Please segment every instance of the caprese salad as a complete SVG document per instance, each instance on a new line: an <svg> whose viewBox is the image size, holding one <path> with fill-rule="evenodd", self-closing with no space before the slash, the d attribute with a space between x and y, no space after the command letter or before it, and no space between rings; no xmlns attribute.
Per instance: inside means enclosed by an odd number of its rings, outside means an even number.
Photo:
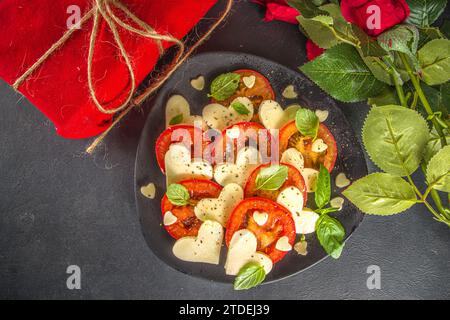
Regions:
<svg viewBox="0 0 450 320"><path fill-rule="evenodd" d="M174 238L173 253L179 259L195 263L219 264L221 250L228 250L223 272L234 277L234 289L247 289L259 284L278 262L289 253L307 255L307 244L305 235L315 232L325 251L335 258L339 257L342 250L345 231L337 219L328 214L341 209L343 204L340 198L331 199L331 187L330 174L334 167L337 155L336 141L325 124L328 113L322 110L313 111L294 103L284 109L275 99L275 93L267 78L253 70L237 70L217 76L211 83L208 95L210 102L203 109L201 115L192 115L188 101L182 95L172 95L166 103L166 128L157 139L155 148L156 160L162 172L166 177L167 189L161 201L162 224L170 236ZM203 90L205 80L200 76L191 82L194 89ZM311 204L315 208L306 208L308 196Z"/></svg>

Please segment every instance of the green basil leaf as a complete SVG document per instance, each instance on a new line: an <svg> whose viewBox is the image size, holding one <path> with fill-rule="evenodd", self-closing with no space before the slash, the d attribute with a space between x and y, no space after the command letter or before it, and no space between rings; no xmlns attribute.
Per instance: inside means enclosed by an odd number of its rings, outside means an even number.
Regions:
<svg viewBox="0 0 450 320"><path fill-rule="evenodd" d="M188 191L183 185L179 184L170 184L167 188L166 195L169 201L174 205L179 206L183 206L189 203L190 196Z"/></svg>
<svg viewBox="0 0 450 320"><path fill-rule="evenodd" d="M321 164L317 180L315 194L315 202L318 208L320 209L324 207L330 200L331 196L331 180L329 171Z"/></svg>
<svg viewBox="0 0 450 320"><path fill-rule="evenodd" d="M372 173L352 183L347 189L343 191L343 195L349 199L356 206L365 213L376 215L390 215L402 212L409 208L416 203L416 196L413 188L410 184L400 177L385 173Z"/></svg>
<svg viewBox="0 0 450 320"><path fill-rule="evenodd" d="M247 115L251 112L245 107L245 105L240 102L236 101L231 104L231 107L237 112L242 115Z"/></svg>
<svg viewBox="0 0 450 320"><path fill-rule="evenodd" d="M375 164L384 171L396 175L404 176L412 174L418 167L422 159L422 153L429 139L429 133L427 124L424 118L419 115L416 111L396 105L387 105L389 106L374 107L371 109L364 123L362 135L364 145L370 157Z"/></svg>
<svg viewBox="0 0 450 320"><path fill-rule="evenodd" d="M429 85L435 85L444 83L450 80L450 40L444 39L435 39L425 44L418 52L418 57L422 72L421 72L424 82Z"/></svg>
<svg viewBox="0 0 450 320"><path fill-rule="evenodd" d="M321 215L324 214L335 212L339 211L339 208L331 207L326 207L328 208L324 208L315 210L315 212Z"/></svg>
<svg viewBox="0 0 450 320"><path fill-rule="evenodd" d="M397 25L378 36L377 40L381 47L387 51L393 51L405 53L412 62L415 68L418 69L418 62L416 56L418 46L419 34L418 30L415 26L409 25Z"/></svg>
<svg viewBox="0 0 450 320"><path fill-rule="evenodd" d="M370 97L377 95L386 85L376 79L370 70L366 65L355 48L347 44L339 44L327 50L321 55L312 61L305 64L299 69L304 73L320 87L334 98L344 102L355 102L365 100Z"/></svg>
<svg viewBox="0 0 450 320"><path fill-rule="evenodd" d="M260 170L256 178L256 190L278 190L283 184L286 180L288 176L288 167L281 165L274 165L267 167Z"/></svg>
<svg viewBox="0 0 450 320"><path fill-rule="evenodd" d="M307 18L311 18L316 16L319 15L324 15L327 13L326 12L317 7L312 0L288 0L287 3L292 7L293 7L303 14L301 15Z"/></svg>
<svg viewBox="0 0 450 320"><path fill-rule="evenodd" d="M266 275L263 266L253 262L251 262L242 267L235 279L234 284L234 290L244 290L252 288L258 285L264 281Z"/></svg>
<svg viewBox="0 0 450 320"><path fill-rule="evenodd" d="M436 21L443 12L447 4L447 0L406 0L407 3L410 9L410 14L407 20L407 22L415 25L420 27L424 27L429 26Z"/></svg>
<svg viewBox="0 0 450 320"><path fill-rule="evenodd" d="M339 258L341 254L342 250L344 246L345 230L341 223L336 219L331 217L326 214L322 214L319 218L316 223L316 234L319 241L321 245L328 254L335 259Z"/></svg>
<svg viewBox="0 0 450 320"><path fill-rule="evenodd" d="M240 75L235 73L226 73L220 75L213 80L211 84L210 92L209 96L219 101L222 101L230 97L235 93L238 88L240 79Z"/></svg>
<svg viewBox="0 0 450 320"><path fill-rule="evenodd" d="M297 128L302 135L308 137L315 139L317 135L320 122L318 116L312 111L305 108L301 108L297 110L295 119L295 123Z"/></svg>
<svg viewBox="0 0 450 320"><path fill-rule="evenodd" d="M174 125L182 123L183 119L183 114L179 114L175 116L169 121L169 125Z"/></svg>
<svg viewBox="0 0 450 320"><path fill-rule="evenodd" d="M428 164L427 169L426 176L428 185L437 190L446 192L450 192L450 145L447 145L440 150L436 155L432 157Z"/></svg>

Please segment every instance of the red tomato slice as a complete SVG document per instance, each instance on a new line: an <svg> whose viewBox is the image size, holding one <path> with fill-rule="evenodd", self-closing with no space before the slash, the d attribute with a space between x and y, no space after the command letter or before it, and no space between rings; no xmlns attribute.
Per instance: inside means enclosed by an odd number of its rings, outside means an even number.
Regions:
<svg viewBox="0 0 450 320"><path fill-rule="evenodd" d="M198 201L204 198L217 198L220 194L222 187L219 185L209 180L199 179L193 179L189 180L186 180L179 183L188 189L190 196L190 204L183 206L174 206L169 200L165 194L161 201L161 209L163 217L167 211L171 211L173 215L177 217L177 221L175 223L168 226L164 226L169 234L174 238L177 239L187 236L196 236L201 225L202 221L197 218L194 212L194 207Z"/></svg>
<svg viewBox="0 0 450 320"><path fill-rule="evenodd" d="M213 153L215 156L219 149L218 146L222 146L223 159L213 162L217 163L224 162L227 158L227 153L229 154L234 151L234 156L236 156L238 151L246 146L256 146L260 152L263 158L261 162L265 163L270 161L271 147L272 143L275 141L269 131L261 124L254 122L239 122L224 129L221 134L219 139L214 142ZM239 130L239 138L235 139L230 137L230 134L226 134L236 128ZM259 132L263 129L262 133Z"/></svg>
<svg viewBox="0 0 450 320"><path fill-rule="evenodd" d="M236 92L229 98L225 100L221 101L212 100L213 102L217 102L226 106L230 104L235 98L244 96L250 99L256 110L259 106L263 100L275 100L275 95L273 89L268 79L258 72L253 70L247 69L241 69L232 72L241 75L239 86ZM255 76L255 83L252 88L248 88L243 82L243 77L253 76L251 75Z"/></svg>
<svg viewBox="0 0 450 320"><path fill-rule="evenodd" d="M280 157L285 150L292 147L296 148L303 155L305 163L305 167L310 168L319 169L321 162L330 173L333 170L337 156L337 147L335 139L327 127L321 123L318 130L318 138L322 139L328 147L326 151L322 153L316 153L311 151L312 139L302 136L295 125L295 121L291 121L281 128L279 134Z"/></svg>
<svg viewBox="0 0 450 320"><path fill-rule="evenodd" d="M156 142L155 147L155 151L157 162L162 172L165 173L165 163L164 159L165 155L169 148L172 143L185 142L191 144L191 154L194 155L194 150L193 144L195 140L195 133L196 131L198 136L202 137L202 153L205 142L203 139L203 132L201 128L198 128L191 125L175 125L168 128L161 133Z"/></svg>
<svg viewBox="0 0 450 320"><path fill-rule="evenodd" d="M235 208L231 214L227 224L226 233L226 243L228 247L234 232L243 229L247 229L253 232L257 239L257 251L267 254L271 259L274 264L279 261L285 256L287 252L281 251L275 248L278 239L284 236L288 236L289 242L293 247L296 235L295 230L295 225L290 212L287 209L273 201L264 198L256 197L243 199ZM268 220L263 226L259 226L253 218L253 213L256 211L268 213Z"/></svg>
<svg viewBox="0 0 450 320"><path fill-rule="evenodd" d="M303 177L297 169L291 165L284 163L279 164L288 167L288 177L283 185L277 190L272 191L266 190L256 190L256 179L261 169L266 168L273 164L265 164L261 165L254 170L249 177L246 183L244 190L245 198L254 197L260 197L269 199L275 201L281 191L288 187L293 186L297 188L302 192L305 204L307 200L307 192L305 182Z"/></svg>

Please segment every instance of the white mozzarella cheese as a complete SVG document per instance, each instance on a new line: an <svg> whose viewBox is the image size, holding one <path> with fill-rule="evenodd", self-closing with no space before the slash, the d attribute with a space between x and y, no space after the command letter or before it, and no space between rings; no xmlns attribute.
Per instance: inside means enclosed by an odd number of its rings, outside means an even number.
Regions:
<svg viewBox="0 0 450 320"><path fill-rule="evenodd" d="M302 170L304 167L304 160L303 156L297 149L293 148L289 148L283 152L280 162L289 164L293 166L298 170Z"/></svg>

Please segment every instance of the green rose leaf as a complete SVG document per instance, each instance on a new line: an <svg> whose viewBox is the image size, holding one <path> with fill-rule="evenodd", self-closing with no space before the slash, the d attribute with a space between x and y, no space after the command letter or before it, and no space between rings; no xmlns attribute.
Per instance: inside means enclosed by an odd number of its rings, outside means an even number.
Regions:
<svg viewBox="0 0 450 320"><path fill-rule="evenodd" d="M358 38L359 42L359 46L360 50L363 55L363 56L380 57L387 55L389 53L384 49L382 48L378 42L368 35L356 25L352 23L351 27L354 35Z"/></svg>
<svg viewBox="0 0 450 320"><path fill-rule="evenodd" d="M425 83L429 85L435 85L444 83L450 80L450 40L444 39L435 39L425 44L418 52L418 57L422 72L422 77Z"/></svg>
<svg viewBox="0 0 450 320"><path fill-rule="evenodd" d="M321 164L317 180L315 194L315 202L318 208L321 209L330 201L331 195L331 180L329 171Z"/></svg>
<svg viewBox="0 0 450 320"><path fill-rule="evenodd" d="M418 48L420 48L428 42L435 39L441 39L445 38L445 37L439 29L440 28L430 27L425 27L423 28L419 28L419 39Z"/></svg>
<svg viewBox="0 0 450 320"><path fill-rule="evenodd" d="M398 25L378 36L377 40L381 47L387 51L395 51L405 53L413 63L416 68L418 67L418 63L416 58L416 54L418 46L419 34L418 30L415 26L409 25Z"/></svg>
<svg viewBox="0 0 450 320"><path fill-rule="evenodd" d="M336 219L331 217L326 214L322 214L316 223L316 234L319 241L321 245L328 254L335 259L339 258L342 252L344 245L343 241L345 237L345 230L341 223Z"/></svg>
<svg viewBox="0 0 450 320"><path fill-rule="evenodd" d="M258 285L264 281L266 275L263 266L253 262L247 264L243 267L241 269L235 279L234 284L234 290L244 290L252 288Z"/></svg>
<svg viewBox="0 0 450 320"><path fill-rule="evenodd" d="M183 114L179 114L175 116L169 121L169 125L173 125L180 124L183 120Z"/></svg>
<svg viewBox="0 0 450 320"><path fill-rule="evenodd" d="M298 16L297 19L299 22L299 24L303 29L311 40L320 47L326 49L330 48L334 46L340 42L337 38L334 30L333 29L333 19L328 16L319 16L309 19L303 16Z"/></svg>
<svg viewBox="0 0 450 320"><path fill-rule="evenodd" d="M415 25L420 27L424 27L429 26L434 22L435 22L445 9L448 0L406 0L407 3L410 9L410 15L407 20L407 22Z"/></svg>
<svg viewBox="0 0 450 320"><path fill-rule="evenodd" d="M426 121L416 111L399 106L393 105L378 107L373 107L366 118L363 128L362 136L364 145L370 157L376 165L386 172L396 175L404 176L412 174L418 167L422 159L422 153L429 139L429 133Z"/></svg>
<svg viewBox="0 0 450 320"><path fill-rule="evenodd" d="M183 206L189 203L190 196L188 191L183 185L179 184L170 184L167 188L166 195L169 201L174 205L179 206Z"/></svg>
<svg viewBox="0 0 450 320"><path fill-rule="evenodd" d="M374 97L372 97L368 99L368 104L372 106L382 106L386 105L399 104L398 96L394 88L392 87L386 87L380 94Z"/></svg>
<svg viewBox="0 0 450 320"><path fill-rule="evenodd" d="M352 183L342 194L346 197L364 213L376 215L390 215L402 212L409 208L416 203L416 196L412 186L399 176L395 176L387 173L372 173Z"/></svg>
<svg viewBox="0 0 450 320"><path fill-rule="evenodd" d="M447 145L439 151L436 155L432 157L428 164L427 169L426 176L428 185L437 190L446 192L450 192L450 145Z"/></svg>
<svg viewBox="0 0 450 320"><path fill-rule="evenodd" d="M315 139L317 135L320 122L318 116L312 111L305 108L301 108L297 110L295 118L295 123L297 128L302 135L308 137Z"/></svg>
<svg viewBox="0 0 450 320"><path fill-rule="evenodd" d="M347 44L339 44L329 49L314 60L303 65L300 70L304 73L320 87L334 98L344 102L355 102L365 100L370 97L374 96L381 92L385 85L374 77L372 73L365 64L355 48Z"/></svg>
<svg viewBox="0 0 450 320"><path fill-rule="evenodd" d="M441 27L441 30L444 35L447 39L450 39L450 20L446 19L443 23Z"/></svg>
<svg viewBox="0 0 450 320"><path fill-rule="evenodd" d="M393 80L389 73L387 66L384 63L379 57L373 57L369 56L365 57L363 56L362 58L367 67L369 68L372 73L378 80L390 85L390 86L394 86ZM398 81L399 84L403 84L405 82L409 80L409 76L407 72L395 66L395 69L392 71L396 73L394 75ZM363 55L362 53L361 51L361 55Z"/></svg>
<svg viewBox="0 0 450 320"><path fill-rule="evenodd" d="M231 104L231 107L237 112L242 115L247 115L251 112L245 107L245 105L240 102L236 101Z"/></svg>
<svg viewBox="0 0 450 320"><path fill-rule="evenodd" d="M313 0L288 0L287 3L292 7L296 9L300 12L301 12L302 16L306 18L312 18L318 15L326 15L327 13L319 8L315 5Z"/></svg>
<svg viewBox="0 0 450 320"><path fill-rule="evenodd" d="M213 98L219 101L222 101L232 96L236 91L239 85L240 75L235 73L226 73L218 76L212 81L210 91L212 92L208 96Z"/></svg>
<svg viewBox="0 0 450 320"><path fill-rule="evenodd" d="M277 190L281 187L286 180L288 176L288 167L281 165L273 165L266 168L261 169L256 178L256 190L271 190L269 191Z"/></svg>
<svg viewBox="0 0 450 320"><path fill-rule="evenodd" d="M435 129L433 128L430 135L431 136L424 151L424 155L423 157L426 164L430 161L432 157L438 153L442 148L440 137L437 133ZM450 146L450 135L447 134L445 137L448 145L449 144Z"/></svg>

